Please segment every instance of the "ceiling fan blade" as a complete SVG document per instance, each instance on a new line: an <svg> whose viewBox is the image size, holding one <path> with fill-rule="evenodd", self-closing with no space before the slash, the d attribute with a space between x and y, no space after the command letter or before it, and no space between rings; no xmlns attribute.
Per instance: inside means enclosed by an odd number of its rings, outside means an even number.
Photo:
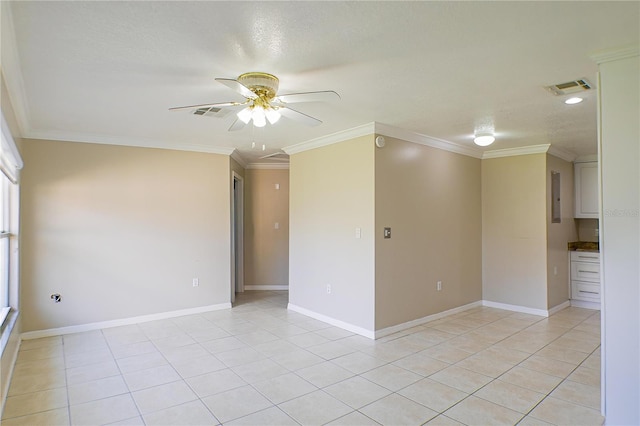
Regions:
<svg viewBox="0 0 640 426"><path fill-rule="evenodd" d="M295 93L277 96L276 101L287 103L317 102L333 101L341 99L340 95L334 91L318 91L314 92Z"/></svg>
<svg viewBox="0 0 640 426"><path fill-rule="evenodd" d="M233 123L228 130L229 131L237 131L242 129L243 127L244 129L245 124L243 121L237 118L236 119Z"/></svg>
<svg viewBox="0 0 640 426"><path fill-rule="evenodd" d="M235 107L236 106L243 105L246 103L234 102L224 102L222 103L216 103L208 104L194 105L177 107L169 108L170 111L173 111L187 109L213 108Z"/></svg>
<svg viewBox="0 0 640 426"><path fill-rule="evenodd" d="M279 156L288 157L290 156L282 151L276 151L276 152L266 155L259 157L259 159L264 159L268 158L277 157L274 159L282 159L280 158L276 158Z"/></svg>
<svg viewBox="0 0 640 426"><path fill-rule="evenodd" d="M281 107L277 109L281 114L283 116L288 118L310 126L316 126L322 124L322 121L310 116L300 112L292 109L288 107Z"/></svg>
<svg viewBox="0 0 640 426"><path fill-rule="evenodd" d="M239 93L243 96L249 99L256 99L258 96L248 88L234 79L216 78L215 80L221 83L235 91Z"/></svg>

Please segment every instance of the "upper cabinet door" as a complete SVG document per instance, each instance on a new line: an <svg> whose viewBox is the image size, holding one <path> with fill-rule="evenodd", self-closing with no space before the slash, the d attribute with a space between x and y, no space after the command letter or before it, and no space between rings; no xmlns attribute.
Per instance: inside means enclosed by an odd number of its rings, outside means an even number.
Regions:
<svg viewBox="0 0 640 426"><path fill-rule="evenodd" d="M575 218L598 218L599 210L598 187L598 175L597 162L589 162L585 163L578 163L574 164L575 178Z"/></svg>

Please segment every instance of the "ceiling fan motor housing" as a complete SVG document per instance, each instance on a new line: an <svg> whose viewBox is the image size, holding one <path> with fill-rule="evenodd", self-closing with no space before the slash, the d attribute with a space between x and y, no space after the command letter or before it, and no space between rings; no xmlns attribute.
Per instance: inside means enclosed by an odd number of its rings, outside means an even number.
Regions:
<svg viewBox="0 0 640 426"><path fill-rule="evenodd" d="M241 75L237 78L237 81L248 88L265 101L269 101L275 98L279 85L279 79L271 74L260 72L249 72Z"/></svg>

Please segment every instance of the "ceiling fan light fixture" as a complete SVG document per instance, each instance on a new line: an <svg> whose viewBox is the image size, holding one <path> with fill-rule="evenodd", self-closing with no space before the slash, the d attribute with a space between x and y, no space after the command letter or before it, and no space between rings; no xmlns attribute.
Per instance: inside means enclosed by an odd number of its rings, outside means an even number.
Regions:
<svg viewBox="0 0 640 426"><path fill-rule="evenodd" d="M265 109L265 113L266 117L270 124L274 124L278 122L281 116L280 112L272 108Z"/></svg>
<svg viewBox="0 0 640 426"><path fill-rule="evenodd" d="M253 123L255 127L264 127L266 124L265 110L260 106L257 105L253 107L252 115Z"/></svg>
<svg viewBox="0 0 640 426"><path fill-rule="evenodd" d="M474 143L479 146L488 146L492 144L495 140L495 136L491 133L475 133Z"/></svg>
<svg viewBox="0 0 640 426"><path fill-rule="evenodd" d="M250 121L252 117L252 112L250 107L246 107L237 113L237 116L243 123L248 124Z"/></svg>

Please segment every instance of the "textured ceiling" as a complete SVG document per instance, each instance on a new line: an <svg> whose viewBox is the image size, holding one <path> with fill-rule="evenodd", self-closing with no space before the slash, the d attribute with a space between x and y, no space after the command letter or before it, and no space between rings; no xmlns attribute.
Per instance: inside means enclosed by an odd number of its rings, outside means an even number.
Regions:
<svg viewBox="0 0 640 426"><path fill-rule="evenodd" d="M177 148L209 151L218 147L237 148L248 162L277 149L376 121L468 147L473 146L472 135L476 126L494 126L498 140L488 149L512 148L547 143L577 155L596 153L596 91L585 92L585 102L569 107L542 87L584 77L595 85L597 67L590 54L639 42L640 2L153 2L45 2L2 2L2 70L25 137ZM227 132L234 116L210 117L167 111L172 106L243 100L234 91L214 81L215 77L234 78L247 71L265 71L280 77L280 93L335 89L343 98L339 102L298 104L297 109L322 120L323 125L311 128L283 118L278 124L259 129L248 126L240 132ZM252 142L269 147L265 153L251 149Z"/></svg>

